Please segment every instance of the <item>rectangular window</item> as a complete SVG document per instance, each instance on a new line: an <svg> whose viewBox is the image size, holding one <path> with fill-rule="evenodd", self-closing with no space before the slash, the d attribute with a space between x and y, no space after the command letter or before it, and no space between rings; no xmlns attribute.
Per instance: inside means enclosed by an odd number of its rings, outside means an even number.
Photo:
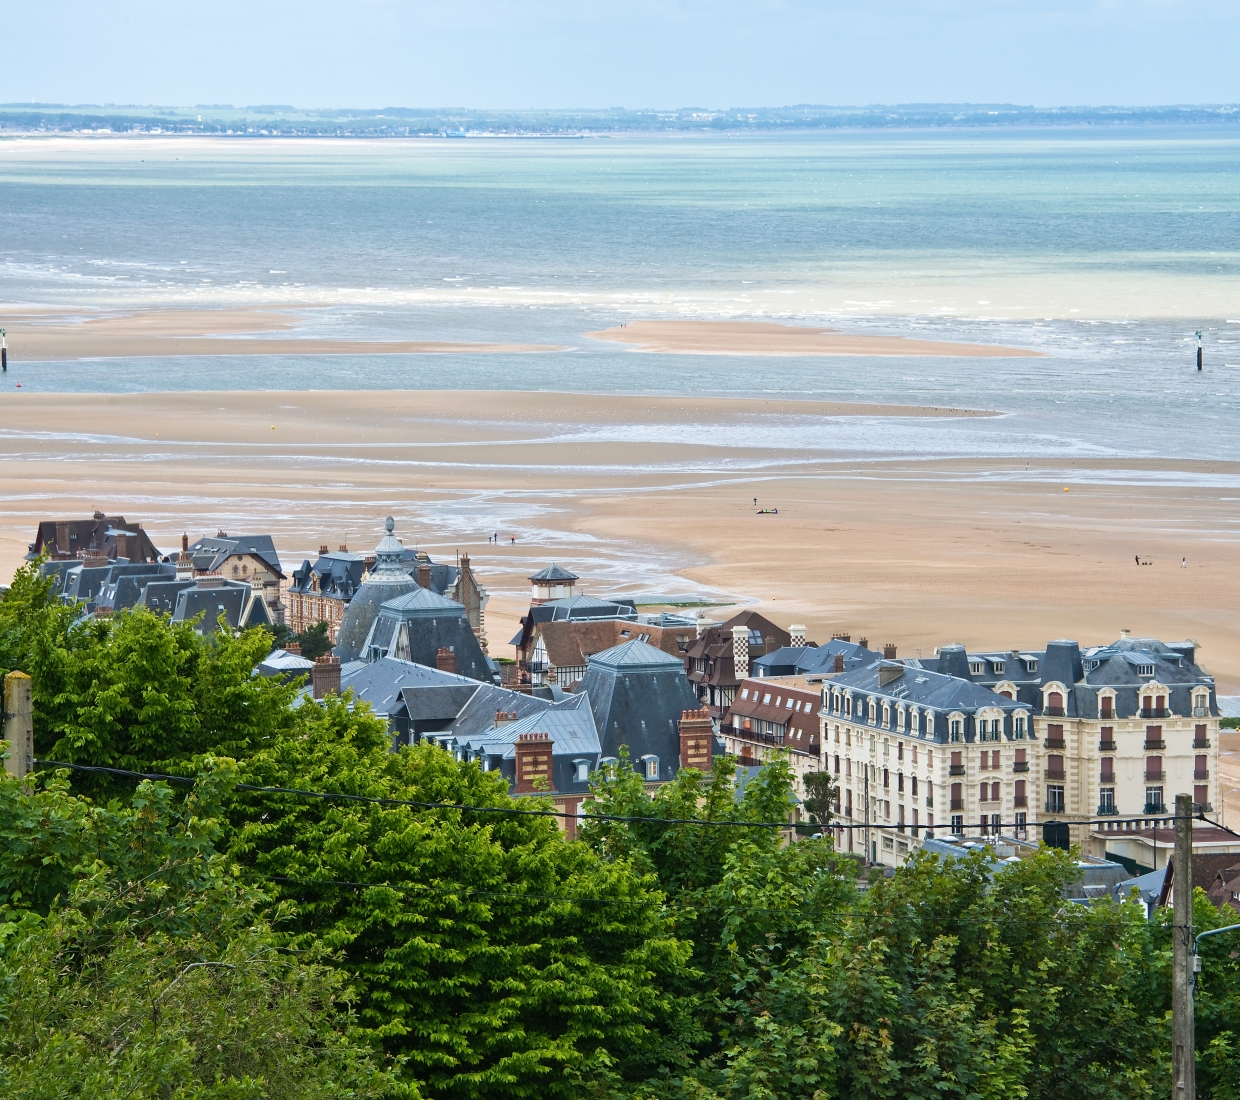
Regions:
<svg viewBox="0 0 1240 1100"><path fill-rule="evenodd" d="M962 783L952 783L950 792L951 804L951 809L963 809Z"/></svg>
<svg viewBox="0 0 1240 1100"><path fill-rule="evenodd" d="M1063 726L1060 724L1049 724L1047 727L1047 737L1046 741L1047 747L1053 747L1064 748L1064 737Z"/></svg>
<svg viewBox="0 0 1240 1100"><path fill-rule="evenodd" d="M951 721L950 726L950 733L951 741L958 742L962 740L962 720L956 719Z"/></svg>
<svg viewBox="0 0 1240 1100"><path fill-rule="evenodd" d="M956 835L963 835L964 830L963 825L963 815L951 815L951 832Z"/></svg>
<svg viewBox="0 0 1240 1100"><path fill-rule="evenodd" d="M1150 814L1161 814L1165 812L1165 807L1163 801L1163 786L1146 786L1146 802L1144 812Z"/></svg>
<svg viewBox="0 0 1240 1100"><path fill-rule="evenodd" d="M1162 778L1162 758L1159 756L1148 756L1145 761L1146 765L1145 775L1147 780L1158 780Z"/></svg>
<svg viewBox="0 0 1240 1100"><path fill-rule="evenodd" d="M1208 805L1208 785L1194 785L1193 792L1193 800L1197 807L1201 807L1201 810L1205 810Z"/></svg>
<svg viewBox="0 0 1240 1100"><path fill-rule="evenodd" d="M990 800L993 802L997 802L1001 801L1000 783L996 782L991 782L991 796Z"/></svg>
<svg viewBox="0 0 1240 1100"><path fill-rule="evenodd" d="M1114 758L1110 757L1101 757L1100 778L1102 782L1107 783L1113 782L1114 772Z"/></svg>
<svg viewBox="0 0 1240 1100"><path fill-rule="evenodd" d="M1048 785L1046 789L1046 812L1060 814L1064 813L1064 787L1061 785Z"/></svg>
<svg viewBox="0 0 1240 1100"><path fill-rule="evenodd" d="M1115 813L1115 796L1114 787L1108 786L1100 788L1098 813L1101 815L1110 815Z"/></svg>
<svg viewBox="0 0 1240 1100"><path fill-rule="evenodd" d="M910 776L911 788L911 793L913 797L916 797L918 793L918 780L916 775Z"/></svg>
<svg viewBox="0 0 1240 1100"><path fill-rule="evenodd" d="M853 812L852 794L852 790L845 790L845 815L851 817Z"/></svg>
<svg viewBox="0 0 1240 1100"><path fill-rule="evenodd" d="M1014 802L1017 807L1021 807L1027 805L1026 780L1017 780L1014 784Z"/></svg>
<svg viewBox="0 0 1240 1100"><path fill-rule="evenodd" d="M905 788L904 783L905 778L903 772L897 774L897 792L903 792Z"/></svg>
<svg viewBox="0 0 1240 1100"><path fill-rule="evenodd" d="M1113 717L1113 697L1109 696L1103 696L1100 702L1100 717L1104 719L1109 719Z"/></svg>
<svg viewBox="0 0 1240 1100"><path fill-rule="evenodd" d="M897 743L897 758L900 762L904 760L904 743L901 741Z"/></svg>
<svg viewBox="0 0 1240 1100"><path fill-rule="evenodd" d="M1025 716L1019 716L1014 719L1014 735L1016 739L1024 739L1026 735L1026 721Z"/></svg>
<svg viewBox="0 0 1240 1100"><path fill-rule="evenodd" d="M989 801L989 784L984 782L980 784L979 793L979 801L984 802Z"/></svg>
<svg viewBox="0 0 1240 1100"><path fill-rule="evenodd" d="M841 771L840 757L837 753L834 757L834 771L837 776L840 775Z"/></svg>
<svg viewBox="0 0 1240 1100"><path fill-rule="evenodd" d="M1205 755L1196 755L1194 758L1194 779L1198 781L1209 779L1208 764L1208 757Z"/></svg>

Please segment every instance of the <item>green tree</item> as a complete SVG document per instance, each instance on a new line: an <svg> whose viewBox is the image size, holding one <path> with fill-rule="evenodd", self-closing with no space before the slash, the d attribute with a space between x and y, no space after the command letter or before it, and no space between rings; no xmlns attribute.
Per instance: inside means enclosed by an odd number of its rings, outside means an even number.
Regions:
<svg viewBox="0 0 1240 1100"><path fill-rule="evenodd" d="M258 910L263 897L237 882L212 844L220 835L216 799L228 783L227 773L210 777L189 799L175 799L164 785L142 784L129 807L100 809L69 793L62 779L41 788L0 778L0 815L8 842L0 852L4 889L0 917L0 1095L18 1100L87 1096L112 1100L193 1096L204 1100L416 1096L376 1065L369 1049L350 1036L352 1023L344 977L317 946L301 952L283 948ZM38 835L51 822L52 838Z"/></svg>
<svg viewBox="0 0 1240 1100"><path fill-rule="evenodd" d="M678 1056L677 1041L685 1025L667 986L688 960L688 947L675 937L654 878L636 873L626 861L601 861L582 843L568 843L550 818L237 792L232 809L232 855L296 906L288 927L291 945L323 942L347 968L363 1034L390 1054L406 1058L407 1072L433 1097L580 1097L646 1077ZM510 799L504 779L428 744L392 753L386 725L347 697L302 706L298 730L245 759L241 772L248 783L377 798L516 809L540 804Z"/></svg>
<svg viewBox="0 0 1240 1100"><path fill-rule="evenodd" d="M824 825L830 822L833 809L838 800L838 787L830 773L823 771L805 774L803 781L807 794L803 804L812 821Z"/></svg>

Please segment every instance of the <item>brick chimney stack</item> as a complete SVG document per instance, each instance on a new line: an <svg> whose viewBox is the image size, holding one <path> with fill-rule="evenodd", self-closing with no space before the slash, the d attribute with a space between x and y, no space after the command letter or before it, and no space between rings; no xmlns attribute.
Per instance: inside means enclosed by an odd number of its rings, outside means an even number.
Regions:
<svg viewBox="0 0 1240 1100"><path fill-rule="evenodd" d="M312 694L315 699L321 699L330 694L339 695L341 690L341 666L340 657L333 655L325 655L317 658L312 673Z"/></svg>
<svg viewBox="0 0 1240 1100"><path fill-rule="evenodd" d="M844 658L842 654L836 653L834 657L833 672L838 674L844 672Z"/></svg>
<svg viewBox="0 0 1240 1100"><path fill-rule="evenodd" d="M733 642L734 672L738 680L749 676L749 630L747 626L739 625L732 628Z"/></svg>
<svg viewBox="0 0 1240 1100"><path fill-rule="evenodd" d="M456 674L457 669L454 647L438 647L436 657L436 668L440 671Z"/></svg>
<svg viewBox="0 0 1240 1100"><path fill-rule="evenodd" d="M883 657L887 660L895 660L897 656L897 648L895 644L889 643L885 643L883 647Z"/></svg>
<svg viewBox="0 0 1240 1100"><path fill-rule="evenodd" d="M187 532L183 532L181 540L181 552L187 554L189 550L189 541Z"/></svg>
<svg viewBox="0 0 1240 1100"><path fill-rule="evenodd" d="M416 579L417 583L421 588L428 589L431 587L431 568L429 563L420 561L417 567L416 574Z"/></svg>
<svg viewBox="0 0 1240 1100"><path fill-rule="evenodd" d="M520 735L514 746L516 767L516 780L515 793L520 794L534 793L536 789L535 782L540 779L546 780L545 790L549 792L553 789L552 772L553 740L545 733L526 733Z"/></svg>
<svg viewBox="0 0 1240 1100"><path fill-rule="evenodd" d="M858 644L864 649L868 649L868 639L864 636L859 639Z"/></svg>
<svg viewBox="0 0 1240 1100"><path fill-rule="evenodd" d="M832 640L840 640L846 642L851 642L851 636L847 633L832 633Z"/></svg>
<svg viewBox="0 0 1240 1100"><path fill-rule="evenodd" d="M695 710L684 710L678 725L680 746L680 767L695 769L706 773L711 770L713 730L709 712L703 708Z"/></svg>
<svg viewBox="0 0 1240 1100"><path fill-rule="evenodd" d="M518 716L516 711L509 712L498 710L495 713L495 726L498 727L509 722L515 721Z"/></svg>
<svg viewBox="0 0 1240 1100"><path fill-rule="evenodd" d="M328 554L329 548L327 544L320 544L319 551L320 556L324 556Z"/></svg>
<svg viewBox="0 0 1240 1100"><path fill-rule="evenodd" d="M803 624L792 624L790 628L790 646L795 648L804 647L806 644L806 626Z"/></svg>
<svg viewBox="0 0 1240 1100"><path fill-rule="evenodd" d="M299 642L290 642L285 647L285 651L287 654L299 656L301 655L301 647Z"/></svg>

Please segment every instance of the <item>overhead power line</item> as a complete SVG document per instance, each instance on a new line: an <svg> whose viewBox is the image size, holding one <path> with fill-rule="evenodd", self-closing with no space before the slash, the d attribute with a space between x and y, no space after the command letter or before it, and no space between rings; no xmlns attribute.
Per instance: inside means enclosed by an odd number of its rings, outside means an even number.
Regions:
<svg viewBox="0 0 1240 1100"><path fill-rule="evenodd" d="M666 818L638 815L621 815L548 809L529 809L379 797L337 792L313 791L295 788L237 783L232 789L251 793L282 795L311 799L437 810L452 810L513 816L549 817L587 821L602 821L639 824L686 825L740 828L814 830L818 831L863 829L903 831L914 827L906 824L829 822L825 824L779 821L753 821L726 819ZM105 774L134 779L195 785L199 778L46 760L34 760L36 767L68 769L89 774ZM1053 821L1058 825L1123 824L1125 820L1152 820L1147 816L1118 820L1113 817ZM990 823L965 826L973 829L1036 828L1041 823ZM948 825L917 826L926 831L951 833ZM1204 812L1196 816L1205 823Z"/></svg>

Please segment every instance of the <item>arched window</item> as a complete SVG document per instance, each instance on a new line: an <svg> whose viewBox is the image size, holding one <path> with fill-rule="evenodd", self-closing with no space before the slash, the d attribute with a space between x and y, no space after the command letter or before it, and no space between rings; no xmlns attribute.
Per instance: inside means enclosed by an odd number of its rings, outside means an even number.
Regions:
<svg viewBox="0 0 1240 1100"><path fill-rule="evenodd" d="M1061 692L1055 691L1047 692L1046 701L1046 712L1051 715L1062 715L1064 708L1064 698Z"/></svg>

